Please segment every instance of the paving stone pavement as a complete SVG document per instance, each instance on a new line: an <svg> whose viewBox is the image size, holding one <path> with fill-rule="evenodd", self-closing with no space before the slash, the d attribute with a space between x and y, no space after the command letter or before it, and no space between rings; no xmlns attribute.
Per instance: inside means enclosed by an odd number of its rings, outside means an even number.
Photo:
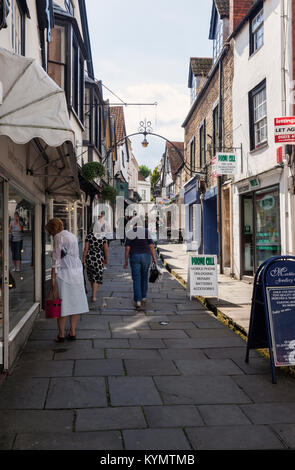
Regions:
<svg viewBox="0 0 295 470"><path fill-rule="evenodd" d="M254 350L250 352L250 364L245 363L246 344L243 339L219 321L197 301L188 299L185 290L173 276L165 271L161 282L149 286L148 300L144 308L136 310L133 304L130 270L123 271L123 249L117 241L110 244L110 264L104 274L104 284L100 287L98 304L79 320L76 342L55 343L56 327L55 321L45 320L43 312L39 315L31 335L11 373L0 386L0 449L37 450L72 449L118 450L295 449L295 379L279 371L277 385L272 384L269 361Z"/></svg>

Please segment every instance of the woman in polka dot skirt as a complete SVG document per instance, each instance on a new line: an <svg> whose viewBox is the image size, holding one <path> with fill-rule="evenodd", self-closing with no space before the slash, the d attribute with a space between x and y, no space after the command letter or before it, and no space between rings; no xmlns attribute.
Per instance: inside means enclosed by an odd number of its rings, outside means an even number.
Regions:
<svg viewBox="0 0 295 470"><path fill-rule="evenodd" d="M85 242L85 246L82 258L82 262L86 264L87 275L92 287L92 303L95 303L97 299L96 300L97 291L99 286L103 281L103 276L104 268L108 263L108 245L107 241L105 237L101 237L97 234L90 232L86 237Z"/></svg>

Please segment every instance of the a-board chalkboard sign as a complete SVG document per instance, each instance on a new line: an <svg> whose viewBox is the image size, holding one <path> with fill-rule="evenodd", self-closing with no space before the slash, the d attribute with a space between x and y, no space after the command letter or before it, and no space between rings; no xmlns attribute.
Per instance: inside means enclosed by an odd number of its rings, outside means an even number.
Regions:
<svg viewBox="0 0 295 470"><path fill-rule="evenodd" d="M257 270L254 281L250 322L246 358L246 362L249 362L249 349L269 348L271 362L272 376L273 383L276 383L275 366L286 366L295 365L295 257L289 256L280 256L271 258L263 263Z"/></svg>

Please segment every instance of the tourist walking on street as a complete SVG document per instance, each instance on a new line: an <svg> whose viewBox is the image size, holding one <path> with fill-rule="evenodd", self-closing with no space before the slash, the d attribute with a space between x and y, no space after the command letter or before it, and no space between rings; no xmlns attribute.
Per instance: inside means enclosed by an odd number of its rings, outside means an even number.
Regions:
<svg viewBox="0 0 295 470"><path fill-rule="evenodd" d="M78 241L76 236L64 229L63 223L59 218L54 218L49 221L45 227L48 233L54 237L53 244L51 283L52 289L58 288L60 298L62 299L61 308L61 317L57 319L59 332L55 342L64 342L66 321L69 315L70 320L70 329L66 338L72 340L76 340L76 326L80 314L89 312L87 299L84 284L83 269L79 254Z"/></svg>
<svg viewBox="0 0 295 470"><path fill-rule="evenodd" d="M149 269L152 258L155 264L157 263L153 242L147 229L143 226L137 226L132 227L134 229L126 233L125 252L125 258L124 269L127 269L129 259L130 261L133 283L134 299L136 307L141 307L142 302L145 302L147 297Z"/></svg>
<svg viewBox="0 0 295 470"><path fill-rule="evenodd" d="M91 284L92 288L92 303L96 302L97 291L99 286L103 281L103 272L105 267L108 263L108 244L106 238L93 231L89 233L86 237L85 241L85 245L82 258L82 263L86 265L88 279Z"/></svg>
<svg viewBox="0 0 295 470"><path fill-rule="evenodd" d="M21 267L21 254L23 242L23 225L20 220L18 212L14 212L14 220L10 222L9 231L11 239L11 248L13 265L14 265L13 271L19 272Z"/></svg>

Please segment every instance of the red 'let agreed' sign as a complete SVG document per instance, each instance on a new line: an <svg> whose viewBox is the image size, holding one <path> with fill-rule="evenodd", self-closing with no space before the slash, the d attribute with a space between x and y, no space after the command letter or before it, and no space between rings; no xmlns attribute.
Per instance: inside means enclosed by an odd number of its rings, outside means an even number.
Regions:
<svg viewBox="0 0 295 470"><path fill-rule="evenodd" d="M295 117L282 117L274 119L275 133L275 143L282 143L295 142Z"/></svg>

